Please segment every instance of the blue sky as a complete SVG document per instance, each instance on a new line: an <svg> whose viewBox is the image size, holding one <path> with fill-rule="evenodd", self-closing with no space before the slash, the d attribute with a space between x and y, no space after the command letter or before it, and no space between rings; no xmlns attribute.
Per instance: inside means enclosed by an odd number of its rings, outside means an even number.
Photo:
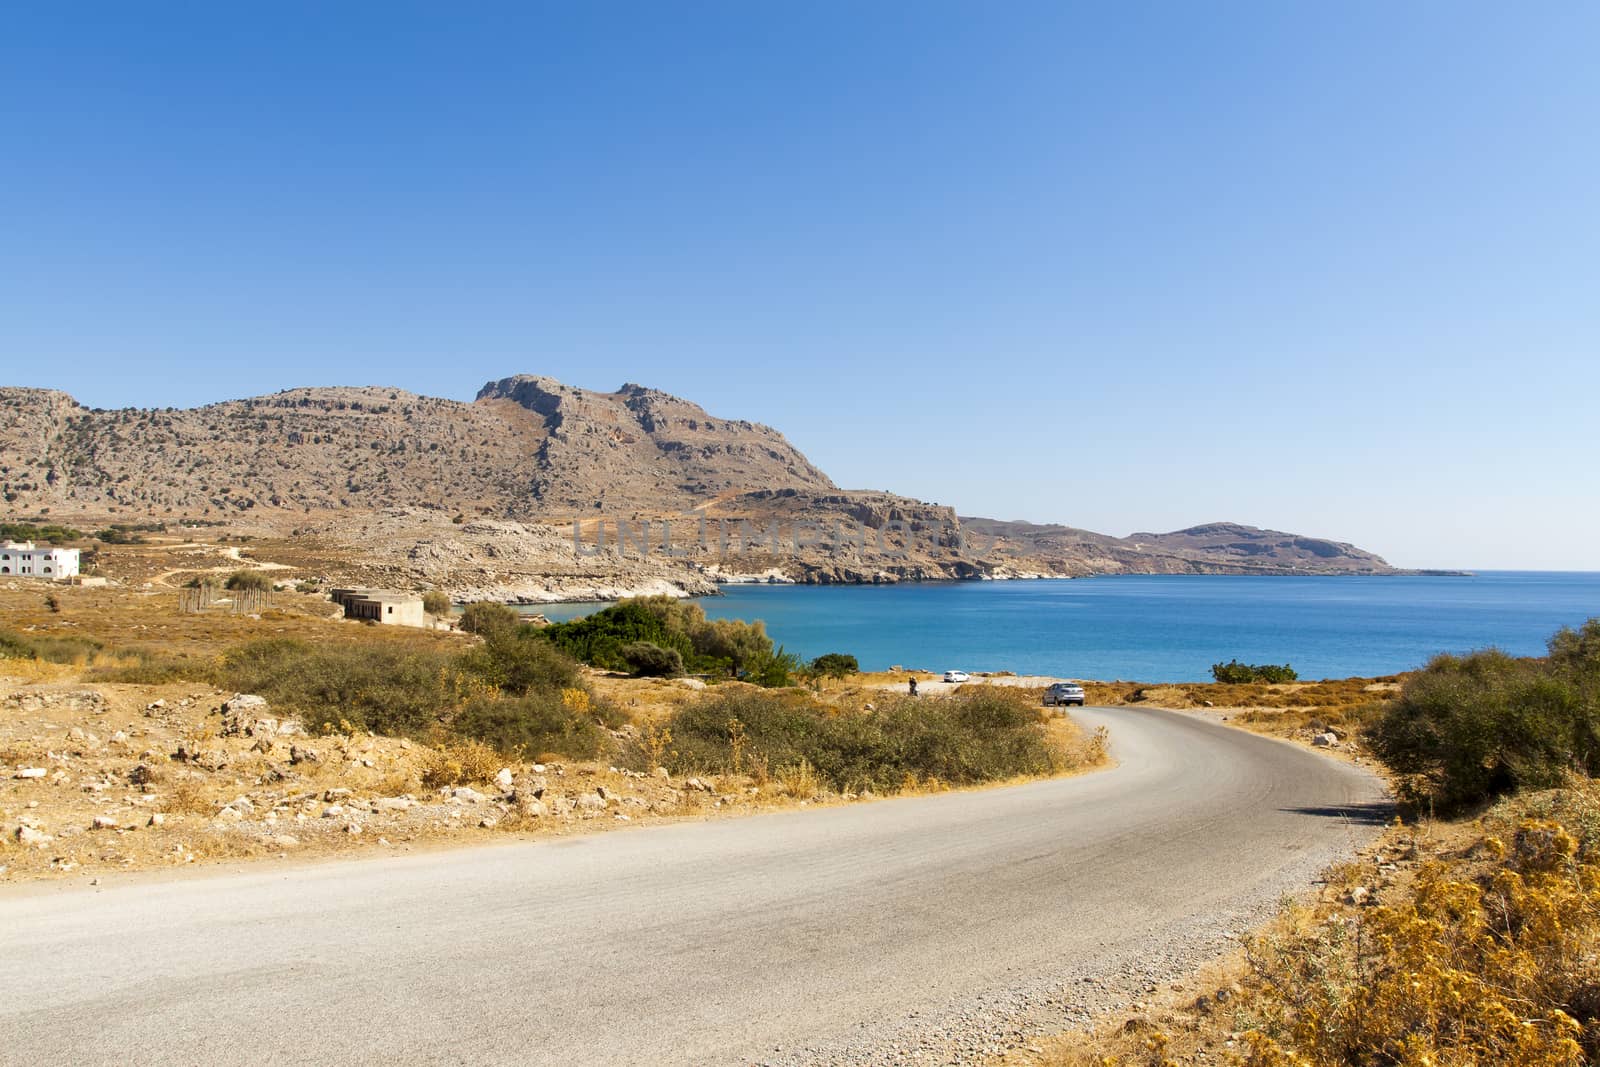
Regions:
<svg viewBox="0 0 1600 1067"><path fill-rule="evenodd" d="M775 424L843 486L891 489L977 514L1060 522L1121 534L1227 519L1351 540L1404 565L1600 569L1600 137L1600 8L1586 4L1350 3L856 3L11 4L0 19L0 380L66 389L89 406L185 406L306 384L382 384L468 400L486 380L526 371L605 391L632 380L691 397L715 413Z"/></svg>

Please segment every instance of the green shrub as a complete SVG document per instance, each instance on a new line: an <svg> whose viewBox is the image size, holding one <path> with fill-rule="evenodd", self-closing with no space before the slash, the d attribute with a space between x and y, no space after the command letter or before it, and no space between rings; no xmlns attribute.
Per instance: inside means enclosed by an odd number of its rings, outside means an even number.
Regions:
<svg viewBox="0 0 1600 1067"><path fill-rule="evenodd" d="M1493 648L1464 656L1440 655L1407 680L1401 692L1369 730L1366 739L1378 756L1401 777L1409 799L1447 809L1466 807L1506 792L1557 785L1566 771L1574 770L1593 776L1600 768L1600 620L1590 619L1580 631L1565 629L1550 639L1548 660L1518 659Z"/></svg>
<svg viewBox="0 0 1600 1067"><path fill-rule="evenodd" d="M489 744L502 753L536 758L545 755L559 755L577 759L593 758L608 740L594 717L558 692L538 692L515 698L482 699L472 702L449 722L451 733Z"/></svg>
<svg viewBox="0 0 1600 1067"><path fill-rule="evenodd" d="M231 591L249 591L271 592L273 588L273 581L265 572L257 570L238 570L229 575L224 584L224 588Z"/></svg>
<svg viewBox="0 0 1600 1067"><path fill-rule="evenodd" d="M9 630L0 630L0 658L41 660L52 663L69 664L87 661L103 649L102 643L96 639L79 635L61 636L49 634L24 634Z"/></svg>
<svg viewBox="0 0 1600 1067"><path fill-rule="evenodd" d="M859 662L855 656L841 653L828 653L814 659L809 666L810 671L818 676L839 679L859 672Z"/></svg>
<svg viewBox="0 0 1600 1067"><path fill-rule="evenodd" d="M683 657L677 650L664 648L649 642L641 641L628 644L621 649L621 655L634 676L649 677L664 677L680 675L683 671Z"/></svg>
<svg viewBox="0 0 1600 1067"><path fill-rule="evenodd" d="M709 696L676 711L667 722L674 748L673 762L679 770L734 772L758 763L776 770L805 764L833 789L897 790L908 778L954 784L973 783L1051 771L1059 765L1031 701L1018 692L980 687L938 700L890 699L876 712L832 712L799 692L762 692L746 689ZM633 753L629 761L643 770L643 753Z"/></svg>
<svg viewBox="0 0 1600 1067"><path fill-rule="evenodd" d="M538 629L527 624L512 629L494 624L484 635L484 641L461 657L462 668L495 688L512 695L522 695L535 690L554 691L581 686L582 677L578 664L563 652L541 637Z"/></svg>
<svg viewBox="0 0 1600 1067"><path fill-rule="evenodd" d="M93 668L87 676L90 681L148 685L161 685L179 681L216 682L216 666L209 661L177 656L145 648L118 650L116 659L123 662Z"/></svg>
<svg viewBox="0 0 1600 1067"><path fill-rule="evenodd" d="M81 540L85 537L82 532L74 528L51 523L40 524L20 522L0 523L0 539L16 541L30 541L54 544L71 541Z"/></svg>
<svg viewBox="0 0 1600 1067"><path fill-rule="evenodd" d="M520 625L521 621L516 611L507 605L488 601L482 601L467 604L459 621L460 628L467 633L486 635L494 632L513 629Z"/></svg>
<svg viewBox="0 0 1600 1067"><path fill-rule="evenodd" d="M423 595L423 606L426 613L433 616L442 618L450 615L452 610L452 602L448 594L438 590L430 590Z"/></svg>
<svg viewBox="0 0 1600 1067"><path fill-rule="evenodd" d="M542 631L545 638L579 660L604 669L627 670L631 668L622 650L628 646L644 643L678 652L681 660L693 658L694 648L687 635L670 629L662 613L653 609L652 600L668 598L636 598L626 600L585 617L549 626Z"/></svg>
<svg viewBox="0 0 1600 1067"><path fill-rule="evenodd" d="M698 604L664 596L627 599L583 618L553 625L543 630L545 637L579 660L604 669L631 670L623 649L641 641L679 653L685 669L695 673L742 678L768 687L791 685L791 674L800 668L798 659L775 648L761 621L708 620Z"/></svg>
<svg viewBox="0 0 1600 1067"><path fill-rule="evenodd" d="M278 708L295 712L310 729L343 721L372 733L419 736L427 732L471 690L453 657L438 651L383 642L311 643L289 638L273 638L251 642L225 653L218 678L226 688L262 695Z"/></svg>
<svg viewBox="0 0 1600 1067"><path fill-rule="evenodd" d="M1212 666L1211 672L1216 682L1228 684L1248 684L1258 682L1277 683L1297 681L1298 675L1290 665L1250 665L1242 663L1235 658L1226 663L1217 663Z"/></svg>

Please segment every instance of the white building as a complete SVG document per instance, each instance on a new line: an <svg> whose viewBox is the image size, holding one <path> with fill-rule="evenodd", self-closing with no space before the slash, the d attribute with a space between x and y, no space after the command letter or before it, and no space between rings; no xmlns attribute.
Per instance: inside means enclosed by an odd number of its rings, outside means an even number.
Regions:
<svg viewBox="0 0 1600 1067"><path fill-rule="evenodd" d="M79 574L80 564L80 550L73 548L66 548L43 545L37 546L32 542L19 542L5 541L0 547L0 576L20 575L44 578L55 580L69 578Z"/></svg>
<svg viewBox="0 0 1600 1067"><path fill-rule="evenodd" d="M386 624L423 627L427 624L422 598L419 594L388 590L339 588L330 591L331 600L343 606L346 619L355 619Z"/></svg>

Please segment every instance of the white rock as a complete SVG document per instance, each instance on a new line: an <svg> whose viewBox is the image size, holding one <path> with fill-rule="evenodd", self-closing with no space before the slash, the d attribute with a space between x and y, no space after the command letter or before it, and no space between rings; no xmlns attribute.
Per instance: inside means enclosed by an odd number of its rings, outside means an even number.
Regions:
<svg viewBox="0 0 1600 1067"><path fill-rule="evenodd" d="M459 787L454 790L452 794L455 799L468 803L476 804L484 802L487 799L485 795L474 790L468 787Z"/></svg>
<svg viewBox="0 0 1600 1067"><path fill-rule="evenodd" d="M670 779L670 773L666 767L662 766L655 767L654 775L659 779L665 780Z"/></svg>
<svg viewBox="0 0 1600 1067"><path fill-rule="evenodd" d="M1314 747L1337 747L1339 742L1337 736L1329 732L1317 734L1313 737L1311 742Z"/></svg>
<svg viewBox="0 0 1600 1067"><path fill-rule="evenodd" d="M372 803L373 809L381 811L403 811L408 810L416 805L416 801L405 797L386 797L375 799Z"/></svg>
<svg viewBox="0 0 1600 1067"><path fill-rule="evenodd" d="M514 786L514 777L512 771L508 768L501 768L495 776L494 781L496 785L503 792L510 792Z"/></svg>
<svg viewBox="0 0 1600 1067"><path fill-rule="evenodd" d="M228 821L241 821L244 817L244 813L238 809L230 806L224 806L217 814L216 818Z"/></svg>
<svg viewBox="0 0 1600 1067"><path fill-rule="evenodd" d="M358 823L351 822L345 826L345 832L350 835L355 836L363 833L363 827Z"/></svg>
<svg viewBox="0 0 1600 1067"><path fill-rule="evenodd" d="M164 825L165 817L163 813L156 812L151 815L147 825L153 827L159 827Z"/></svg>
<svg viewBox="0 0 1600 1067"><path fill-rule="evenodd" d="M321 814L323 818L337 818L341 816L345 813L345 809L342 804L334 803L325 808Z"/></svg>
<svg viewBox="0 0 1600 1067"><path fill-rule="evenodd" d="M14 833L14 839L21 845L30 847L43 848L49 845L54 840L52 836L29 826L19 826Z"/></svg>
<svg viewBox="0 0 1600 1067"><path fill-rule="evenodd" d="M93 818L91 824L91 829L117 829L119 825L118 821L113 817L106 815L98 815Z"/></svg>
<svg viewBox="0 0 1600 1067"><path fill-rule="evenodd" d="M12 776L16 779L41 779L45 777L47 773L47 769L38 767L22 768Z"/></svg>

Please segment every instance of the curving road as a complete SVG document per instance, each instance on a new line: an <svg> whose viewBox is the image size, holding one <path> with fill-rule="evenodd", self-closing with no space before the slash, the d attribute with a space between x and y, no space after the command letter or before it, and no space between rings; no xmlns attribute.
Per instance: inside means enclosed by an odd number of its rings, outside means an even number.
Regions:
<svg viewBox="0 0 1600 1067"><path fill-rule="evenodd" d="M1084 975L1162 950L1185 931L1245 918L1375 832L1383 797L1373 777L1299 748L1168 712L1090 708L1077 714L1088 726L1109 725L1117 768L1102 773L1012 787L537 842L91 889L31 888L0 893L0 1061L9 1064L715 1064L788 1057L801 1047L859 1047L922 1011L1004 991L1036 975Z"/></svg>

